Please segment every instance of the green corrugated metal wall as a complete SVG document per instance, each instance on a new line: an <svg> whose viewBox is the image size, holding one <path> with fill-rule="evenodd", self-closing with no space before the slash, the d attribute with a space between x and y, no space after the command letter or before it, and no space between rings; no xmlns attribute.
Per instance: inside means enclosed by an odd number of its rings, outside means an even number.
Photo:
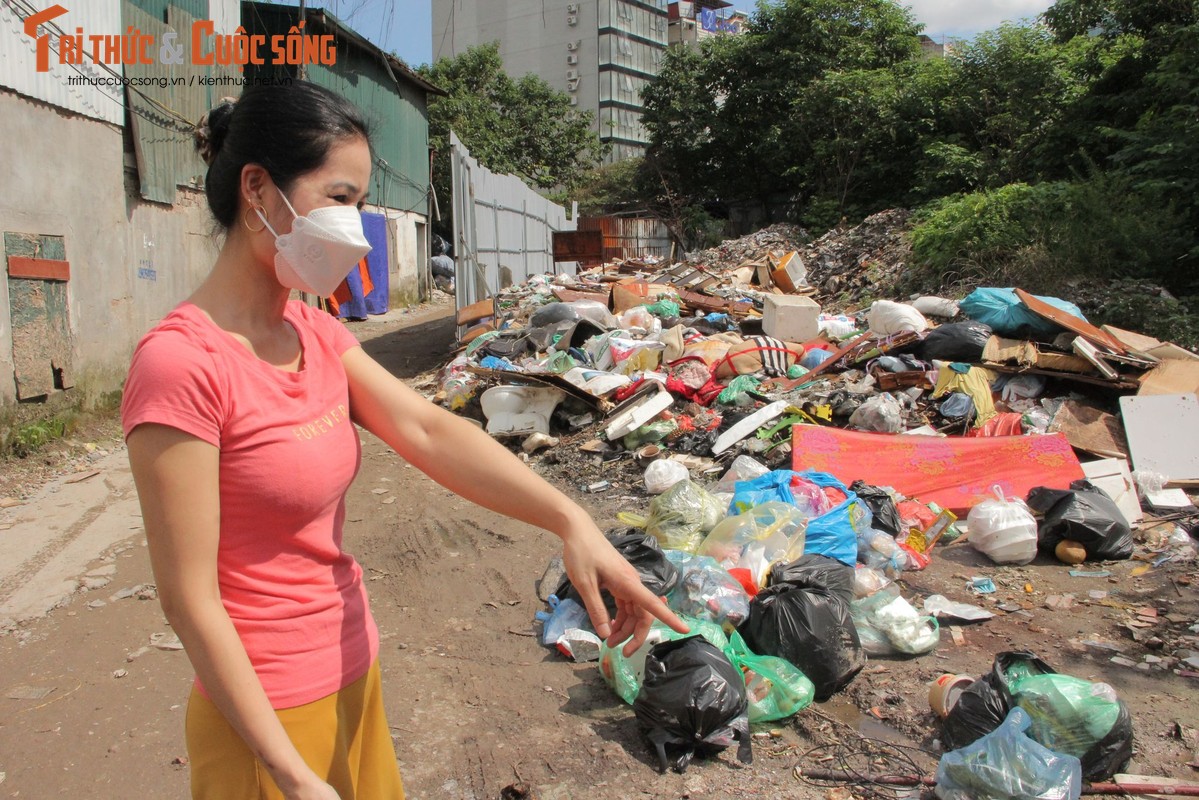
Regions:
<svg viewBox="0 0 1199 800"><path fill-rule="evenodd" d="M372 142L376 157L370 201L386 207L428 215L429 178L427 109L424 91L397 75L395 80L382 59L344 40L338 42L336 65L310 65L306 78L341 95L363 110L372 127ZM141 193L145 199L169 204L175 201L176 185L203 180L205 166L195 153L191 133L154 104L160 104L193 124L222 97L240 95L240 87L191 85L193 76L241 76L237 68L193 66L188 58L182 65L126 65L128 77L182 79L185 84L163 88L147 85L126 93L128 103L137 113L131 114ZM189 49L192 20L209 18L209 0L122 0L123 27L134 26L159 38L170 29L176 31ZM284 34L296 21L296 8L243 2L242 22L249 33ZM246 65L246 80L281 74L294 75L294 67Z"/></svg>
<svg viewBox="0 0 1199 800"><path fill-rule="evenodd" d="M429 175L428 150L428 122L422 93L406 84L393 81L377 60L368 61L364 53L339 46L337 64L331 68L318 65L309 67L308 79L337 93L361 108L367 117L376 161L370 202L388 207L427 215Z"/></svg>
<svg viewBox="0 0 1199 800"><path fill-rule="evenodd" d="M148 65L125 65L125 71L128 78L172 81L181 78L184 84L164 87L147 84L125 89L136 153L141 196L148 200L170 204L175 201L176 185L203 179L205 165L195 152L190 127L173 117L178 116L193 124L211 107L209 87L191 84L192 76L208 76L209 68L191 65L189 58L179 65L167 65L156 62ZM208 0L124 0L122 7L122 23L124 28L132 26L161 42L163 33L174 30L185 43L189 39L193 19L207 19Z"/></svg>
<svg viewBox="0 0 1199 800"><path fill-rule="evenodd" d="M193 65L188 57L179 65L154 64L125 66L126 75L131 78L182 80L181 84L162 87L147 83L126 91L137 159L140 193L146 200L173 204L178 184L202 185L206 167L195 151L190 127L223 96L240 94L238 86L205 86L198 79L211 76L241 76L235 67L216 65L210 67ZM154 35L157 43L168 30L176 33L189 56L192 24L196 19L208 19L209 0L124 0L122 7L123 27L132 26ZM189 125L175 118L182 117Z"/></svg>
<svg viewBox="0 0 1199 800"><path fill-rule="evenodd" d="M427 106L424 91L398 75L394 79L382 59L339 37L336 62L333 66L311 65L307 67L307 79L341 95L362 109L369 122L376 163L373 172L370 202L391 208L427 215L429 178ZM267 35L284 34L297 21L295 8L244 1L242 16L247 33ZM265 65L255 68L247 65L249 78L295 76L294 67ZM378 164L380 158L387 166Z"/></svg>

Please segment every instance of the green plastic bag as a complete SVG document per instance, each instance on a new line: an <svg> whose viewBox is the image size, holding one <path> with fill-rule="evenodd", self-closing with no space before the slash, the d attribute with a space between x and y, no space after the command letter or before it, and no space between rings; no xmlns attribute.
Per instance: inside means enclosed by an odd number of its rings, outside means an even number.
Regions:
<svg viewBox="0 0 1199 800"><path fill-rule="evenodd" d="M647 311L656 317L669 319L672 318L678 318L681 310L679 304L663 297L656 302L646 306Z"/></svg>
<svg viewBox="0 0 1199 800"><path fill-rule="evenodd" d="M778 657L754 654L735 630L725 651L733 665L740 669L745 679L749 708L749 722L753 723L780 720L794 715L812 703L815 692L814 684L797 668L786 660Z"/></svg>
<svg viewBox="0 0 1199 800"><path fill-rule="evenodd" d="M646 640L635 652L626 658L622 653L623 642L615 648L609 647L606 642L601 645L598 667L604 681L628 704L632 705L641 689L646 657L654 645L666 641L671 641L699 634L714 646L723 651L728 647L729 642L720 626L712 621L681 617L691 630L689 634L680 634L659 621L654 621Z"/></svg>
<svg viewBox="0 0 1199 800"><path fill-rule="evenodd" d="M725 509L723 504L702 487L690 480L682 480L651 501L645 530L656 538L663 549L682 550L693 554L706 536L725 516Z"/></svg>
<svg viewBox="0 0 1199 800"><path fill-rule="evenodd" d="M1027 712L1032 722L1029 733L1034 740L1055 751L1082 758L1097 742L1106 737L1120 717L1120 703L1114 689L1109 684L1092 682L1064 674L1037 674L1015 680L1008 672L1010 687L1018 706Z"/></svg>
<svg viewBox="0 0 1199 800"><path fill-rule="evenodd" d="M747 397L746 393L757 389L762 382L752 375L736 375L720 393L717 398L717 402L722 405L738 405L743 397L746 402L752 402L752 398Z"/></svg>

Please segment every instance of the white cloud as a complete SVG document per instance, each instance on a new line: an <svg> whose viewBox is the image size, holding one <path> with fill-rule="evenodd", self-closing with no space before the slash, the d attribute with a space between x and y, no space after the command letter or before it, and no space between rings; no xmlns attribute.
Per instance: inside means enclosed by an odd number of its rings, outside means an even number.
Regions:
<svg viewBox="0 0 1199 800"><path fill-rule="evenodd" d="M1052 5L1052 0L899 0L903 4L910 8L916 20L924 24L925 33L935 38L942 34L955 36L970 37L977 33L997 27L1004 21L1017 22L1023 19L1032 19Z"/></svg>

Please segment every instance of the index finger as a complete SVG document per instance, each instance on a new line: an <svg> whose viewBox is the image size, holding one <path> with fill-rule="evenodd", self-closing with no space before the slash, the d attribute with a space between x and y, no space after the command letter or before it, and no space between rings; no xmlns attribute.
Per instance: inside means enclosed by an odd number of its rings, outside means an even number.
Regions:
<svg viewBox="0 0 1199 800"><path fill-rule="evenodd" d="M632 591L632 596L627 599L645 610L677 632L683 634L690 633L690 628L669 607L664 600L656 595L642 584L638 583Z"/></svg>

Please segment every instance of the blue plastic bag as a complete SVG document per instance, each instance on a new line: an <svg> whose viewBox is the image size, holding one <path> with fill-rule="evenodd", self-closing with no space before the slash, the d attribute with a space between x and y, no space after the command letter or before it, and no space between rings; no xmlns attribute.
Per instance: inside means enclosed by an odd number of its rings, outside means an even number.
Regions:
<svg viewBox="0 0 1199 800"><path fill-rule="evenodd" d="M797 507L809 518L819 516L831 510L831 505L824 496L818 485L798 473L788 470L774 470L747 481L737 481L734 485L734 495L727 513L734 515L743 513L756 506L769 502L781 502Z"/></svg>
<svg viewBox="0 0 1199 800"><path fill-rule="evenodd" d="M960 311L971 319L988 325L996 335L1021 338L1029 336L1053 337L1064 330L1059 326L1034 313L1021 302L1012 288L978 288L959 303ZM1070 302L1055 297L1035 296L1041 300L1056 308L1085 320L1081 310Z"/></svg>
<svg viewBox="0 0 1199 800"><path fill-rule="evenodd" d="M942 800L1078 800L1081 795L1081 765L1078 758L1054 752L1032 740L1026 733L1031 723L1029 716L1020 708L1013 708L999 727L966 747L943 754L936 775L936 796Z"/></svg>
<svg viewBox="0 0 1199 800"><path fill-rule="evenodd" d="M543 645L553 647L566 630L572 628L577 628L593 631L589 616L584 606L569 598L559 600L556 595L550 595L548 601L552 609L549 613L542 611L536 613L535 618L544 623L542 637Z"/></svg>
<svg viewBox="0 0 1199 800"><path fill-rule="evenodd" d="M857 564L859 532L864 532L871 527L872 513L866 503L862 502L858 496L831 474L806 470L797 474L804 479L822 487L835 487L848 495L844 501L828 512L808 522L804 554L816 553L834 558L851 567Z"/></svg>

